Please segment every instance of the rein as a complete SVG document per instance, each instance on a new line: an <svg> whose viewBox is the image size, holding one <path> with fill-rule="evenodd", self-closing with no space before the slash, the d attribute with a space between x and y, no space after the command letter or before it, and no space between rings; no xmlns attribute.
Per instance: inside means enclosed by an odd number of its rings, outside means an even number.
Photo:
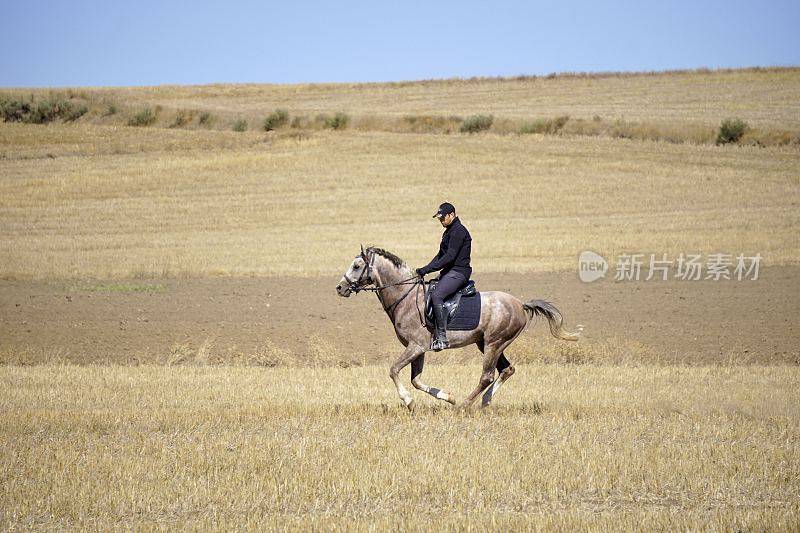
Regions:
<svg viewBox="0 0 800 533"><path fill-rule="evenodd" d="M420 285L425 282L422 278L411 278L399 282L378 287L363 287L359 290L374 292L392 321L394 321L394 312L398 305L416 288L418 289ZM386 288L397 286L400 285L411 285L403 294L402 296L389 306L387 307L382 296L381 291ZM417 300L416 304L417 310L420 317L420 322L424 325L422 314L419 307L419 303Z"/></svg>
<svg viewBox="0 0 800 533"><path fill-rule="evenodd" d="M378 292L386 288L402 285L416 285L422 283L422 279L415 276L402 281L377 287L365 287L351 288L352 292L369 291L374 292Z"/></svg>

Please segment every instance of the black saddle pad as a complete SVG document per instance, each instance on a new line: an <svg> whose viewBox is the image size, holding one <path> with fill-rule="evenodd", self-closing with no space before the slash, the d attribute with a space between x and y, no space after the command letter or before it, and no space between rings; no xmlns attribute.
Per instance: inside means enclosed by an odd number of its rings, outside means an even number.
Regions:
<svg viewBox="0 0 800 533"><path fill-rule="evenodd" d="M481 311L481 300L480 293L476 293L475 295L461 298L455 315L448 323L447 330L462 331L471 330L477 328L480 321Z"/></svg>

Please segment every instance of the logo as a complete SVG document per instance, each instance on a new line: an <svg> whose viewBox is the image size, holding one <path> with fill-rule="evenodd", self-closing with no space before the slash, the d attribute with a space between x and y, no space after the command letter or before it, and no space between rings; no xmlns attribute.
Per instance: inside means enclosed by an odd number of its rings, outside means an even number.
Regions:
<svg viewBox="0 0 800 533"><path fill-rule="evenodd" d="M591 251L582 251L579 257L578 268L579 277L582 282L589 283L604 277L608 269L608 263L603 257L596 253Z"/></svg>

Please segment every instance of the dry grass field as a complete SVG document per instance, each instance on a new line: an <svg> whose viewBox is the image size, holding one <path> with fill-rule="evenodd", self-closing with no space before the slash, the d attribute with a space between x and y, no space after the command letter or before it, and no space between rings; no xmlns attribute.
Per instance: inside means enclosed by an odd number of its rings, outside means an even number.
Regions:
<svg viewBox="0 0 800 533"><path fill-rule="evenodd" d="M797 530L800 526L800 333L795 323L800 309L800 72L798 68L302 86L241 85L43 90L1 89L0 96L42 99L59 94L87 104L87 112L70 122L0 124L0 529L68 529L525 530ZM569 345L548 339L541 323L508 350L517 371L488 410L462 413L419 393L413 417L401 406L386 369L400 347L374 296L338 299L332 289L362 243L385 247L417 267L432 257L442 228L429 216L444 198L454 203L473 236L473 263L480 290L499 289L524 297L555 298L569 325L586 324L585 339ZM726 253L764 256L759 281L579 282L576 255L587 248L612 259L622 253ZM432 357L424 377L463 398L479 377L475 348ZM716 146L716 128L730 117L751 125L740 143ZM558 132L520 134L521 125L568 115L570 121ZM473 135L458 132L464 117L494 114L492 128ZM261 130L265 117L279 107L288 110L289 120L274 131ZM351 118L346 128L326 128L324 120L340 111ZM153 110L147 127L127 126L143 110ZM235 122L247 120L246 131L230 131Z"/></svg>
<svg viewBox="0 0 800 533"><path fill-rule="evenodd" d="M125 111L99 117L105 99L122 102L134 110L142 105L162 106L164 115L181 108L257 115L256 126L276 105L288 108L291 114L345 110L356 119L381 115L496 113L498 119L549 117L567 112L577 117L606 116L609 120L650 118L680 129L699 122L716 127L723 118L738 116L753 125L800 133L800 68L636 75L568 76L514 80L453 80L399 84L165 87L69 91L92 100L94 107L76 123L43 125L0 123L0 276L17 278L124 277L147 275L332 275L360 241L382 245L414 264L427 260L439 229L425 217L444 195L460 208L476 239L475 267L486 272L573 269L577 252L589 248L611 256L624 252L761 252L768 264L794 263L799 256L797 240L800 154L796 145L768 148L640 141L605 137L535 135L394 133L385 131L281 129L267 133L206 130L194 122L183 128L125 126Z"/></svg>
<svg viewBox="0 0 800 533"><path fill-rule="evenodd" d="M794 130L800 129L800 68L770 68L711 71L693 71L640 74L619 73L538 77L433 80L416 82L300 85L228 84L118 88L82 88L69 91L75 95L84 95L99 103L117 104L119 111L161 106L164 112L162 120L171 120L176 111L209 112L223 120L209 126L230 125L233 118L244 117L254 124L276 108L285 108L294 116L314 117L321 113L347 112L356 122L376 119L380 121L409 116L465 116L482 113L518 120L566 115L588 120L596 116L646 122L710 124L716 127L722 119L737 116L755 126ZM114 122L120 120L100 107L92 120ZM46 94L49 90L5 89L2 94Z"/></svg>
<svg viewBox="0 0 800 533"><path fill-rule="evenodd" d="M1 438L0 522L5 528L166 529L329 529L484 530L488 529L631 530L795 530L800 520L800 374L797 367L752 367L648 368L524 365L501 392L493 409L466 415L446 409L427 396L413 417L397 403L383 368L337 369L292 369L39 366L30 368L0 368ZM444 365L429 369L431 383L450 386L463 395L475 380L474 368Z"/></svg>
<svg viewBox="0 0 800 533"><path fill-rule="evenodd" d="M590 248L610 257L625 252L761 253L768 264L794 263L799 256L800 151L791 148L715 147L581 137L567 139L546 136L440 135L345 132L316 133L306 140L264 138L264 134L75 126L1 125L0 142L27 155L4 160L0 192L0 276L19 278L114 278L147 275L339 275L361 242L382 245L416 266L429 260L441 229L429 217L443 195L458 206L475 239L475 268L481 271L573 270L578 252Z"/></svg>

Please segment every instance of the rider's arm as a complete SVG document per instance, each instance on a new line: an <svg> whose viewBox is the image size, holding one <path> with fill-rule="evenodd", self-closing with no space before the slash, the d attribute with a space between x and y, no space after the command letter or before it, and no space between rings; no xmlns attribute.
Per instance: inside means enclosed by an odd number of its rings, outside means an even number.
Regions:
<svg viewBox="0 0 800 533"><path fill-rule="evenodd" d="M447 250L443 255L441 253L427 265L421 269L426 273L434 272L442 269L453 263L464 241L466 235L465 231L454 232L450 237Z"/></svg>

